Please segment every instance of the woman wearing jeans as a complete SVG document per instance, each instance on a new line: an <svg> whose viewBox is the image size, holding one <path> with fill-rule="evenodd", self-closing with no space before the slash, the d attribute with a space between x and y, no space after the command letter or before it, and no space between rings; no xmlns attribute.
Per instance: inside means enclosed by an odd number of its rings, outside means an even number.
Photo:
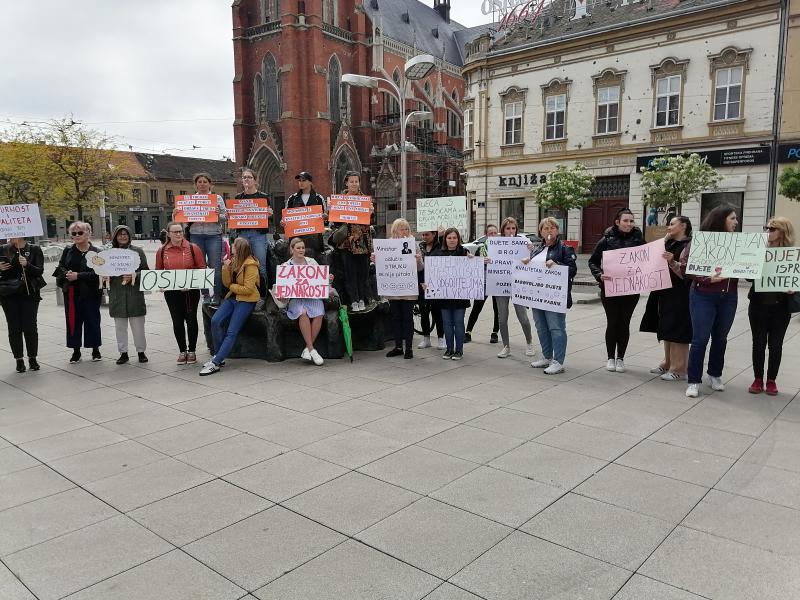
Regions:
<svg viewBox="0 0 800 600"><path fill-rule="evenodd" d="M211 324L212 335L215 353L211 360L204 365L199 374L205 376L218 372L232 349L238 334L253 311L260 297L258 286L259 282L259 263L252 255L249 243L245 238L236 238L231 251L231 258L226 260L222 268L222 276L224 284L229 290L224 301L212 317Z"/></svg>
<svg viewBox="0 0 800 600"><path fill-rule="evenodd" d="M750 301L748 312L753 341L752 356L754 380L747 391L756 395L763 390L769 395L777 395L778 391L776 380L781 361L784 337L791 318L787 305L789 294L781 292L756 292L753 285L748 295ZM768 233L769 247L791 247L795 245L793 224L786 217L773 217L764 228ZM764 382L764 366L767 347L769 348L769 360L765 387Z"/></svg>
<svg viewBox="0 0 800 600"><path fill-rule="evenodd" d="M707 371L712 389L716 391L724 391L725 387L721 379L727 342L727 336L734 321L738 300L738 279L720 277L719 271L710 277L692 276L689 303L693 332L688 361L688 382L686 397L698 397L707 346L710 340L711 344ZM738 224L738 219L734 207L727 205L722 205L713 209L702 222L700 231L721 232L735 232ZM690 251L691 244L684 249L681 259L684 271Z"/></svg>

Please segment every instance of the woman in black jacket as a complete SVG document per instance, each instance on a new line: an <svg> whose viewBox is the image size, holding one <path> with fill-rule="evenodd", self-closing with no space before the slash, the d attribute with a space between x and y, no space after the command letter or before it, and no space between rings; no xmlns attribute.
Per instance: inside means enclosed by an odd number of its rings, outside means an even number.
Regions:
<svg viewBox="0 0 800 600"><path fill-rule="evenodd" d="M604 236L597 244L589 260L590 271L600 285L602 303L607 317L607 326L605 334L608 361L606 367L607 371L625 372L624 359L630 336L630 323L633 313L640 298L639 294L611 297L605 296L604 281L610 278L603 273L602 259L604 251L640 246L645 243L642 232L635 224L634 215L629 209L625 208L617 212L613 226L606 230Z"/></svg>
<svg viewBox="0 0 800 600"><path fill-rule="evenodd" d="M44 260L42 251L38 246L27 243L24 238L11 238L7 244L0 247L0 301L7 322L9 342L16 364L16 371L22 373L26 371L24 360L24 347L26 347L29 361L29 366L32 371L38 371L40 367L37 361L38 345L37 314L41 296L39 291L45 284L43 277Z"/></svg>

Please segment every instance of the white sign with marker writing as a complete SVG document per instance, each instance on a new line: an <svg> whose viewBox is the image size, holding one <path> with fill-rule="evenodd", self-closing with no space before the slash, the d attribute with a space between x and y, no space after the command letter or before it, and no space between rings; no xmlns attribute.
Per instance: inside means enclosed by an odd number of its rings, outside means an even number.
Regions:
<svg viewBox="0 0 800 600"><path fill-rule="evenodd" d="M530 254L528 248L529 240L524 237L505 237L497 236L487 238L487 254L491 261L486 268L486 296L511 296L511 291L515 265L520 264L522 260L528 258Z"/></svg>

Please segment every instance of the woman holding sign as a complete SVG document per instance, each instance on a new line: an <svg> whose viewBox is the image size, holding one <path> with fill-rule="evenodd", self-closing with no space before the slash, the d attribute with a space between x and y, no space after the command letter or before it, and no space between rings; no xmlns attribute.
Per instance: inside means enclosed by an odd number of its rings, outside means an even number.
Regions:
<svg viewBox="0 0 800 600"><path fill-rule="evenodd" d="M176 365L196 364L196 346L199 330L197 316L197 310L200 300L200 290L195 289L187 290L168 290L163 293L169 310L173 326L173 332L179 349ZM156 253L156 270L205 269L207 265L198 246L185 240L181 223L170 222L167 227L168 241Z"/></svg>
<svg viewBox="0 0 800 600"><path fill-rule="evenodd" d="M413 327L413 307L418 298L417 294L407 296L396 296L389 298L394 333L395 347L386 354L387 358L403 355L405 359L413 359L412 341L414 332ZM406 219L396 219L392 224L390 230L390 237L396 239L413 238L410 226ZM422 270L422 255L417 252L416 259L418 272ZM411 253L411 249L406 247L408 243L404 242L402 253ZM402 347L405 342L405 351Z"/></svg>
<svg viewBox="0 0 800 600"><path fill-rule="evenodd" d="M755 292L755 283L747 295L750 301L748 312L753 341L752 356L754 380L747 391L757 394L763 390L769 395L777 395L778 391L776 380L782 357L782 348L784 339L791 317L787 304L789 296L786 292ZM764 228L768 233L768 247L791 247L795 245L794 227L786 217L773 217ZM764 376L765 354L769 347L769 359L766 377L766 385L764 385Z"/></svg>
<svg viewBox="0 0 800 600"><path fill-rule="evenodd" d="M146 353L145 324L146 306L144 292L140 291L139 286L132 274L119 276L111 277L109 292L109 315L114 318L117 343L120 355L115 364L124 364L129 361L128 350L128 326L132 331L139 364L149 362ZM145 253L141 248L131 245L131 238L130 229L124 225L120 225L115 228L111 242L112 247L132 250L139 254L139 265L137 271L149 269Z"/></svg>
<svg viewBox="0 0 800 600"><path fill-rule="evenodd" d="M345 289L353 312L365 311L368 298L368 290L370 256L373 251L373 243L369 225L341 223L332 236L333 242L337 250L341 252L345 282ZM350 171L346 174L345 181L346 188L341 194L355 196L361 196L360 177L358 173Z"/></svg>
<svg viewBox="0 0 800 600"><path fill-rule="evenodd" d="M513 305L518 320L522 328L525 338L527 346L525 356L534 356L535 353L532 342L532 334L530 322L528 318L526 307L511 303L511 296L497 296L496 301L497 305L500 334L503 344L502 350L497 354L498 358L507 358L511 354L508 324L510 309L510 305ZM503 220L500 229L500 235L506 237L524 237L519 234L519 228L516 219L512 217L508 217Z"/></svg>
<svg viewBox="0 0 800 600"><path fill-rule="evenodd" d="M588 262L591 273L600 285L601 300L607 319L605 338L608 359L606 366L607 371L621 373L625 371L624 358L630 338L630 321L640 298L639 293L612 297L606 297L604 281L611 277L603 274L603 252L644 245L645 241L641 230L635 226L634 214L626 207L617 212L613 226L608 229L597 244Z"/></svg>
<svg viewBox="0 0 800 600"><path fill-rule="evenodd" d="M435 305L441 310L447 351L443 354L442 359L462 360L465 329L464 322L465 312L471 301L464 299L439 299L434 301ZM449 228L444 232L442 246L432 251L431 256L464 256L474 258L463 246L458 228Z"/></svg>

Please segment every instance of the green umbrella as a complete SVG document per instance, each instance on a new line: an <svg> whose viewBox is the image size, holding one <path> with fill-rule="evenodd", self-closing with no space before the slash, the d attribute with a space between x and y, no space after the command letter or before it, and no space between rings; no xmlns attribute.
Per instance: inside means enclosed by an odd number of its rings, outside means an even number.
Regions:
<svg viewBox="0 0 800 600"><path fill-rule="evenodd" d="M352 335L347 309L345 306L341 306L339 310L339 318L342 324L342 330L347 354L350 358L350 361L353 362Z"/></svg>

